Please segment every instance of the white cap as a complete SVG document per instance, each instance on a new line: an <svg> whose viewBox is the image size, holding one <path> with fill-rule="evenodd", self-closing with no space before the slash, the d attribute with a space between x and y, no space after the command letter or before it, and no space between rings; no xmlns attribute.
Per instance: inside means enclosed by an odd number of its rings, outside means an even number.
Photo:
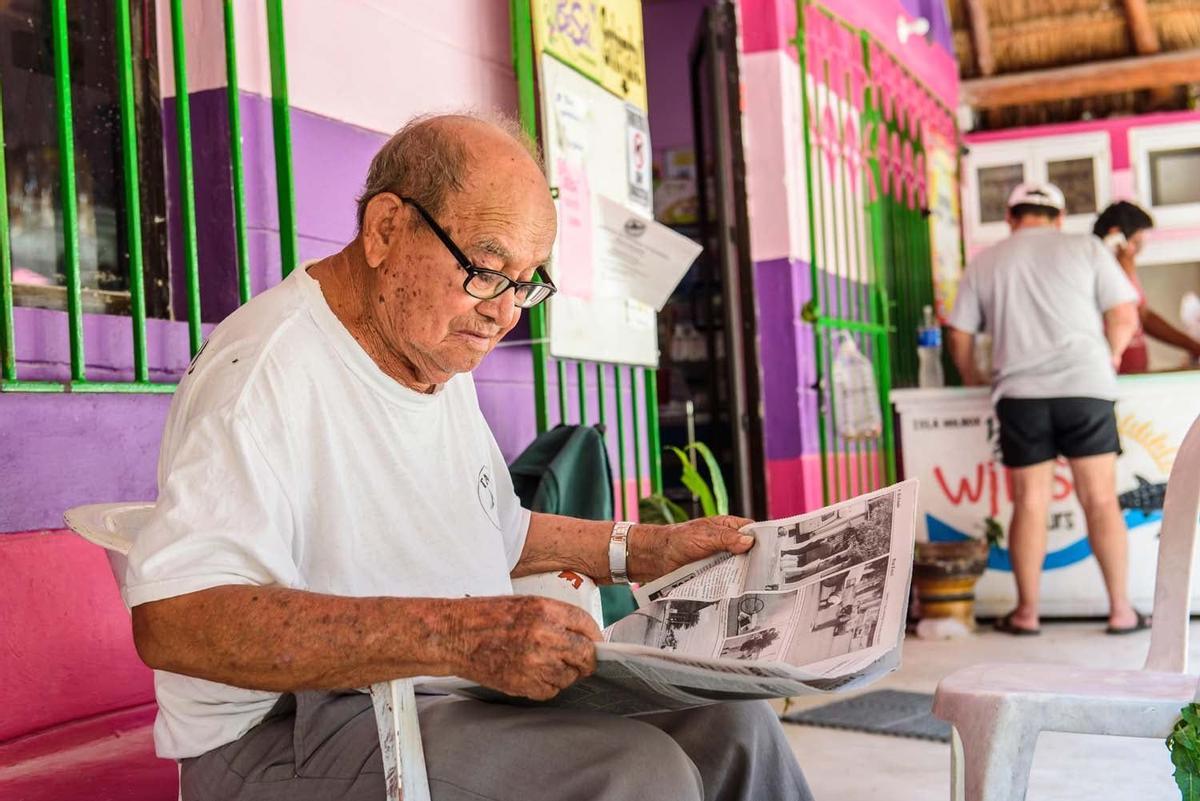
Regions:
<svg viewBox="0 0 1200 801"><path fill-rule="evenodd" d="M1052 183L1047 183L1026 182L1015 187L1008 198L1007 207L1012 208L1018 205L1025 204L1054 208L1061 212L1065 210L1065 198L1061 190Z"/></svg>

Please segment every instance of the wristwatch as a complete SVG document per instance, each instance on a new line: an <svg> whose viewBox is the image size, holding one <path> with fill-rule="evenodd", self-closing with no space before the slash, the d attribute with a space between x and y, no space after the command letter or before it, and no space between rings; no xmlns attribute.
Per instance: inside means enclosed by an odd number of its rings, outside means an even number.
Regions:
<svg viewBox="0 0 1200 801"><path fill-rule="evenodd" d="M626 521L619 521L614 524L610 539L609 547L610 579L613 584L628 584L629 580L627 567L628 561L628 538L630 530L634 523Z"/></svg>

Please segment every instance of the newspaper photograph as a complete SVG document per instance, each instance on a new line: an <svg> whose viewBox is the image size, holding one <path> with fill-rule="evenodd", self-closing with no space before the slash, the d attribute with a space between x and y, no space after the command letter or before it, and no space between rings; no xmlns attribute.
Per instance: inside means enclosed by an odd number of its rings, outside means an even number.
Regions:
<svg viewBox="0 0 1200 801"><path fill-rule="evenodd" d="M515 698L465 682L449 690L484 700L584 708L631 716L723 701L774 698L858 688L898 668L910 587L915 526L917 481L910 480L824 509L785 519L752 524L742 529L757 541L747 554L718 556L696 562L635 590L638 610L604 630L605 642L597 645L597 671L544 703Z"/></svg>

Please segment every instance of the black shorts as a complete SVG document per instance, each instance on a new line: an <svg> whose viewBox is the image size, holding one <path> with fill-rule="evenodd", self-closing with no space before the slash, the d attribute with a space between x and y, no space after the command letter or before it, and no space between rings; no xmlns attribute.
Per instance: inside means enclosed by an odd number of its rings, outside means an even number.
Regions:
<svg viewBox="0 0 1200 801"><path fill-rule="evenodd" d="M1114 402L1093 398L1070 397L1037 399L1001 398L995 407L1000 430L999 436L1004 466L1012 468L1025 467L1052 460L1061 455L1069 459L1121 452L1116 422Z"/></svg>

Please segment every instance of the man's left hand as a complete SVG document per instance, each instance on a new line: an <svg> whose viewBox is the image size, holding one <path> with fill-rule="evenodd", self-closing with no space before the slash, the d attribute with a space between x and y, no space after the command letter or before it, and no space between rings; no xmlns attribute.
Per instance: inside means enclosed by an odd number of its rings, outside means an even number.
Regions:
<svg viewBox="0 0 1200 801"><path fill-rule="evenodd" d="M685 565L720 552L735 554L745 553L754 545L753 536L740 533L739 529L753 522L749 519L731 516L716 516L667 525L637 525L630 531L628 568L631 580L642 582L652 581Z"/></svg>

